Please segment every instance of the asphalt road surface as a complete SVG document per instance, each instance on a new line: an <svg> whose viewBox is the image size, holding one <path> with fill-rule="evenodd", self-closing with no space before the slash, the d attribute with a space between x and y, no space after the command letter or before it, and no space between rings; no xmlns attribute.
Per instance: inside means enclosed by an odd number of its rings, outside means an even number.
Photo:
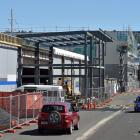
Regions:
<svg viewBox="0 0 140 140"><path fill-rule="evenodd" d="M140 140L140 113L138 112L134 112L133 105L133 100L134 100L136 96L134 95L127 95L125 96L120 96L118 97L119 101L115 100L113 104L119 104L121 103L126 105L127 107L127 109L117 116L104 125L98 130L92 134L88 140Z"/></svg>
<svg viewBox="0 0 140 140"><path fill-rule="evenodd" d="M137 113L133 111L133 108L129 108L126 112L125 110L124 112L113 119L111 120L102 127L91 136L88 140L140 140L140 113Z"/></svg>
<svg viewBox="0 0 140 140"><path fill-rule="evenodd" d="M65 134L65 132L61 132L59 131L46 134L40 135L37 130L37 125L35 124L30 125L32 126L27 126L25 127L21 130L16 130L18 131L14 134L9 134L11 133L4 134L4 137L0 138L0 139L5 140L47 140L45 139L52 140L64 140L62 139L71 140L75 140L79 137L85 132L93 126L98 122L114 113L115 112L118 110L114 109L116 110L109 109L105 109L107 110L88 111L79 111L81 119L80 124L80 130L75 130L72 135Z"/></svg>
<svg viewBox="0 0 140 140"><path fill-rule="evenodd" d="M40 135L37 131L37 125L35 124L30 125L32 126L27 126L20 130L19 130L14 134L8 134L10 133L4 134L4 136L0 139L3 140L48 140L60 140L64 139L69 140L76 140L80 139L82 140L84 139L83 135L85 134L89 134L90 135L86 138L89 138L89 140L97 140L95 139L102 140L124 140L125 137L129 140L126 135L132 135L131 140L135 140L139 135L140 126L139 119L139 113L134 113L130 111L124 112L125 111L120 111L121 110L126 107L130 108L132 104L134 99L135 99L136 95L130 95L124 94L126 95L121 95L114 97L112 102L107 106L105 108L93 110L94 111L80 111L80 118L81 116L80 125L80 130L75 131L74 130L72 135L68 135L63 132L57 131L57 132ZM120 113L116 116L110 120L105 123L104 125L97 129L96 128L96 132L92 135L92 131L88 133L90 129L94 127L105 119L108 118L119 111Z"/></svg>

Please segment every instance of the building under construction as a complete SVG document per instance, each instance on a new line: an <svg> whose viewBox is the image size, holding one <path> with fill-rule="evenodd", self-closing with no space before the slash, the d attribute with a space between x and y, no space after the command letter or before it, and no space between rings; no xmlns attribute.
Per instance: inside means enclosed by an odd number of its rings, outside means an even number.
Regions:
<svg viewBox="0 0 140 140"><path fill-rule="evenodd" d="M136 59L138 58L137 53L137 45L138 43L132 31L128 30L126 31L114 31L106 32L113 38L114 42L108 43L107 44L105 58L105 67L106 69L105 74L105 78L109 80L109 79L113 79L116 80L120 87L122 91L129 90L127 89L138 88L139 86L137 70L138 72L138 66L135 62Z"/></svg>
<svg viewBox="0 0 140 140"><path fill-rule="evenodd" d="M16 33L17 36L20 41L20 45L16 46L14 50L15 56L10 57L8 62L12 62L11 65L5 63L1 63L3 68L8 65L12 70L12 66L14 70L13 76L14 75L15 86L19 86L27 84L59 84L63 85L69 83L70 83L71 87L73 93L78 93L86 94L88 88L99 87L104 87L104 60L105 46L106 42L112 42L112 38L102 31L100 30L98 31L80 31L58 32L36 33ZM8 81L6 78L3 81L2 87L8 87L3 83ZM5 50L8 48L2 47L0 48ZM7 73L5 77L8 77ZM6 35L8 39L8 37L10 36ZM0 77L2 79L3 76Z"/></svg>

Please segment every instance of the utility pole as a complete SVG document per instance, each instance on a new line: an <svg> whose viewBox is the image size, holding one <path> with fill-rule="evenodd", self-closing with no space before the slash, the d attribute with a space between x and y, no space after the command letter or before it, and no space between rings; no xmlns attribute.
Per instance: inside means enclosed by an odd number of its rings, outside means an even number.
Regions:
<svg viewBox="0 0 140 140"><path fill-rule="evenodd" d="M13 33L14 31L14 20L15 20L13 16L13 9L11 7L11 13L9 21L10 19L10 32Z"/></svg>

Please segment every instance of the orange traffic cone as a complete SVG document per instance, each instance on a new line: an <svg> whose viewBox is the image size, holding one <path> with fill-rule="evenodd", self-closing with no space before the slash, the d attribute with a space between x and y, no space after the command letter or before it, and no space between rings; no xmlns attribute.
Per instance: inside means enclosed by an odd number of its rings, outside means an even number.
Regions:
<svg viewBox="0 0 140 140"><path fill-rule="evenodd" d="M87 106L89 111L91 108L90 99L89 101L88 99L88 105Z"/></svg>
<svg viewBox="0 0 140 140"><path fill-rule="evenodd" d="M94 101L93 106L94 109L96 109L96 101Z"/></svg>

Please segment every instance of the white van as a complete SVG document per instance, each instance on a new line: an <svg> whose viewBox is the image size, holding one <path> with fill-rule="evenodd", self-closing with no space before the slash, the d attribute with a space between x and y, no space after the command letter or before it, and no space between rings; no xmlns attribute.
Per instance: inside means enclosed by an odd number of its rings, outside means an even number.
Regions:
<svg viewBox="0 0 140 140"><path fill-rule="evenodd" d="M51 86L51 84L49 88L48 86L47 88L43 90L43 104L50 102L65 102L65 96L64 98L65 94L65 93L62 86Z"/></svg>
<svg viewBox="0 0 140 140"><path fill-rule="evenodd" d="M24 85L18 88L17 89L17 90L21 90L22 92L26 91L31 92L42 92L43 96L43 104L45 104L51 102L64 102L65 100L65 93L62 86L48 85Z"/></svg>

